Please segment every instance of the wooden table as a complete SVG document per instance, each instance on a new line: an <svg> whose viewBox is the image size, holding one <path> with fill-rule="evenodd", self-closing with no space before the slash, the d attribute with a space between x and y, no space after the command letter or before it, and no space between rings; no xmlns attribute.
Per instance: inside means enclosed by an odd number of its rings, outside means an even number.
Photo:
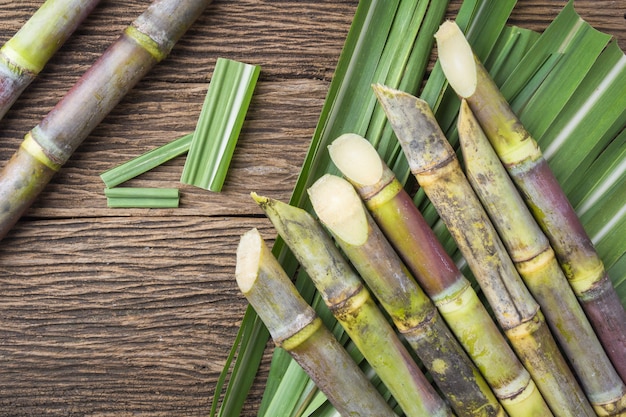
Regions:
<svg viewBox="0 0 626 417"><path fill-rule="evenodd" d="M251 191L287 201L296 180L356 6L357 0L287 0L281 1L215 0L167 58L148 74L93 132L0 245L0 416L136 416L206 416L215 385L247 304L234 284L235 253L240 234L255 226L271 242L276 234L249 196ZM180 157L128 183L132 186L180 187L182 195L180 209L108 209L99 174L115 165L194 130L215 62L219 56L260 65L263 71L222 193L213 193L178 184L184 160ZM0 123L0 159L4 165L29 129L35 126L129 23L147 7L149 0L102 1ZM595 27L616 36L624 49L626 45L626 1L576 0L578 12ZM565 4L565 0L520 0L510 23L542 31ZM44 0L0 1L1 42L11 37ZM269 351L243 415L254 416L268 367ZM459 0L451 2L449 16L454 16Z"/></svg>

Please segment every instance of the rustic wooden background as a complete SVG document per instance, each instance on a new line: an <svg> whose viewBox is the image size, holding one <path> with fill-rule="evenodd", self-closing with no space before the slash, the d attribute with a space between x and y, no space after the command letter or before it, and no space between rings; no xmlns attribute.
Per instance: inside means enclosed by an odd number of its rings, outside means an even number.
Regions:
<svg viewBox="0 0 626 417"><path fill-rule="evenodd" d="M249 196L250 190L287 201L300 169L358 0L216 0L162 63L149 73L96 129L0 245L0 416L207 416L216 380L231 346L246 305L234 282L235 252L240 234L255 226L271 242L275 233ZM181 208L169 210L107 209L99 173L194 129L217 56L260 65L263 71L222 193L216 194L178 184L184 160L180 157L134 180L128 185L182 187ZM0 165L7 161L29 129L34 127L127 25L147 7L149 0L103 0L0 123ZM626 45L626 1L576 0L577 11L596 28L617 36L623 49ZM510 23L542 31L565 4L566 0L520 0ZM44 0L0 0L0 41L8 40ZM268 366L267 359L242 415L255 416ZM461 0L452 0L448 16L453 17Z"/></svg>

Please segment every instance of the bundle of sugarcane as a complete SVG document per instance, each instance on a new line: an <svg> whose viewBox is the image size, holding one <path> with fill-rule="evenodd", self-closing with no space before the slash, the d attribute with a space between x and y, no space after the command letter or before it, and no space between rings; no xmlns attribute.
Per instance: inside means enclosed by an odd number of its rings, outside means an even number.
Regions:
<svg viewBox="0 0 626 417"><path fill-rule="evenodd" d="M424 290L433 301L453 332L492 388L509 415L520 416L551 415L549 410L532 379L502 335L468 280L461 272L447 253L407 193L381 158L371 143L356 134L344 134L332 142L328 150L334 163L359 194L378 225Z"/></svg>
<svg viewBox="0 0 626 417"><path fill-rule="evenodd" d="M452 87L458 95L466 100L483 130L535 218L549 240L561 266L598 337L622 380L626 380L626 311L623 307L600 258L580 221L543 156L540 148L513 111L486 70L474 55L463 34L453 22L445 22L436 36L441 65Z"/></svg>
<svg viewBox="0 0 626 417"><path fill-rule="evenodd" d="M501 416L505 414L502 407L478 370L449 329L432 302L415 281L373 220L367 213L360 198L348 182L336 176L327 174L314 183L309 192L314 209L320 221L324 224L390 317L398 330L413 348L438 387L450 402L457 416Z"/></svg>
<svg viewBox="0 0 626 417"><path fill-rule="evenodd" d="M323 324L315 312L301 296L265 243L256 229L252 229L241 237L237 252L236 277L240 289L265 323L276 345L288 351L309 375L339 412L343 415L368 417L369 416L395 416L394 412L341 345Z"/></svg>
<svg viewBox="0 0 626 417"><path fill-rule="evenodd" d="M374 89L400 142L415 177L447 226L474 275L491 307L498 322L554 413L560 416L592 416L596 415L561 353L559 348L547 325L538 305L522 281L501 240L473 190L462 171L456 154L444 135L427 103L409 94L378 85Z"/></svg>
<svg viewBox="0 0 626 417"><path fill-rule="evenodd" d="M0 238L4 237L10 229L81 143L122 98L153 66L169 54L174 45L212 0L190 0L181 4L178 0L156 0L128 27L120 38L112 45L102 55L40 123L27 134L20 147L0 172L0 198L4 205L0 217Z"/></svg>
<svg viewBox="0 0 626 417"><path fill-rule="evenodd" d="M309 213L304 210L273 199L253 194L254 199L264 211L278 232L306 272L314 283L325 303L392 395L406 416L454 416L452 410L432 386L374 301L361 279L354 272L322 227Z"/></svg>
<svg viewBox="0 0 626 417"><path fill-rule="evenodd" d="M5 43L0 50L0 118L2 118L20 95L37 76L51 58L99 2L101 0L47 0L29 19L12 38Z"/></svg>
<svg viewBox="0 0 626 417"><path fill-rule="evenodd" d="M535 221L469 108L463 99L458 124L459 138L464 159L467 176L498 231L522 278L540 305L555 336L558 340L581 383L587 396L599 415L617 415L626 412L626 387L615 370L586 317L557 261L549 242Z"/></svg>

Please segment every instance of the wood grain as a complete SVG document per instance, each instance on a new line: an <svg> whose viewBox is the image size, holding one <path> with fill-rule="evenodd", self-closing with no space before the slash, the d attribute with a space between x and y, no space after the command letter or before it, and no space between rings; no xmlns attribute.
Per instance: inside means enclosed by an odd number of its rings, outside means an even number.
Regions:
<svg viewBox="0 0 626 417"><path fill-rule="evenodd" d="M240 234L256 226L271 244L275 233L248 195L253 191L287 201L296 181L357 3L353 0L216 0L183 38L169 56L148 74L92 133L0 246L0 416L206 416L216 383L246 306L234 283L235 252ZM218 56L260 65L263 71L222 193L211 193L182 186L181 208L173 210L107 209L99 174L105 170L193 130ZM38 122L129 23L149 5L149 0L102 1L0 123L0 165L10 157L26 132ZM623 48L626 43L626 1L576 0L575 5L580 14L598 29L615 35ZM515 9L510 23L541 31L567 2L550 0L522 0ZM0 40L9 39L44 0L0 1ZM129 186L178 186L184 159L178 158L133 180ZM254 416L258 407L272 349L269 343L264 363L242 416ZM448 16L453 17L461 1L451 1Z"/></svg>

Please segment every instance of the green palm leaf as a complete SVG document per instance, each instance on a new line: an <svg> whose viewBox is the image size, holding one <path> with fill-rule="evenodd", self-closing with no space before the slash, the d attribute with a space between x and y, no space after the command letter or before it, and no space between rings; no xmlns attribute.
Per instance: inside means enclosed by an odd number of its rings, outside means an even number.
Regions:
<svg viewBox="0 0 626 417"><path fill-rule="evenodd" d="M622 301L626 305L626 212L624 205L626 170L626 58L610 37L593 29L578 16L570 2L543 34L504 25L516 1L486 0L466 0L459 11L456 20L520 117L545 151L550 164L596 245ZM370 0L360 1L304 164L290 203L310 210L305 191L318 178L327 172L336 172L326 151L328 144L342 133L353 132L363 135L374 144L400 180L408 181L410 173L394 136L382 117L369 85L379 82L417 95L423 80L426 61L432 47L432 35L439 24L445 8L445 2L414 0L395 0L391 2ZM280 403L287 404L281 415L330 416L337 414L309 381L307 376L293 366L290 357L276 348L259 416L266 415ZM247 311L238 336L249 343L238 352L227 393L222 400L221 415L237 415L255 376L268 337L253 312ZM436 64L420 96L431 105L443 130L454 145L458 99L450 90L441 70ZM455 252L455 247L429 202L418 192L414 200L450 252ZM333 321L318 300L306 274L297 276L297 286L331 326ZM298 265L279 239L275 244L274 252L287 272L293 275ZM285 389L284 380L293 386L299 386L297 392ZM221 383L214 397L214 409L221 392ZM410 41L402 33L413 27ZM346 341L341 329L336 327L336 335ZM221 382L229 372L230 362L224 369ZM354 356L360 361L357 349L352 349Z"/></svg>

